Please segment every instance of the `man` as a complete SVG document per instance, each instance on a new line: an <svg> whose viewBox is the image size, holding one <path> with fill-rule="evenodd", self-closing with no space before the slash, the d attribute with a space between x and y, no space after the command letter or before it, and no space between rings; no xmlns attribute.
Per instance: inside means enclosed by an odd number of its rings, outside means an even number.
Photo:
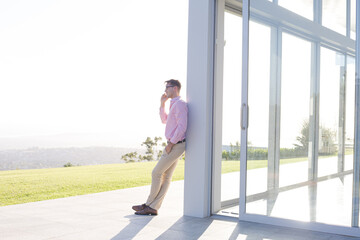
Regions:
<svg viewBox="0 0 360 240"><path fill-rule="evenodd" d="M165 136L167 140L167 144L160 159L152 172L152 181L150 194L145 204L133 206L132 209L136 211L135 214L140 215L157 215L170 184L172 176L178 162L179 157L185 152L185 137L187 126L187 116L188 112L187 103L180 98L181 83L177 80L172 79L164 82L166 83L165 93L161 96L160 115L162 123L166 124L165 132ZM165 102L171 97L169 114L166 114L165 109Z"/></svg>

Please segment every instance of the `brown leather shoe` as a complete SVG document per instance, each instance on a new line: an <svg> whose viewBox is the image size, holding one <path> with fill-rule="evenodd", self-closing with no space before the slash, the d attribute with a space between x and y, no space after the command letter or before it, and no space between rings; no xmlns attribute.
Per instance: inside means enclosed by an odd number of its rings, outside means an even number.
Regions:
<svg viewBox="0 0 360 240"><path fill-rule="evenodd" d="M144 207L145 209L147 205L145 204L141 204L143 205L138 205L132 206L132 209L135 211L140 211L144 209Z"/></svg>
<svg viewBox="0 0 360 240"><path fill-rule="evenodd" d="M156 215L158 214L157 210L154 209L148 206L146 206L143 210L135 212L136 215Z"/></svg>

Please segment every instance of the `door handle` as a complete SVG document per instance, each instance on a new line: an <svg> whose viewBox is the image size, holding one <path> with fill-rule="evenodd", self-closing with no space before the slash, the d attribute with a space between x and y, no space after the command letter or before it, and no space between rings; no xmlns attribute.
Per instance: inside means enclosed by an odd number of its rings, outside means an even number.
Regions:
<svg viewBox="0 0 360 240"><path fill-rule="evenodd" d="M248 128L249 112L249 107L244 103L243 105L242 103L241 118L241 129L244 130Z"/></svg>

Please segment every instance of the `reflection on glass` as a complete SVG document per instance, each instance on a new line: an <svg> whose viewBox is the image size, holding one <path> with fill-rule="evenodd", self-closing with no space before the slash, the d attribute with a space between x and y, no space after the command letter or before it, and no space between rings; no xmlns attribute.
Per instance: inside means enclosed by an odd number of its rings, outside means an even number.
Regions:
<svg viewBox="0 0 360 240"><path fill-rule="evenodd" d="M250 21L249 46L249 83L248 94L249 116L247 164L247 195L266 191L267 187L267 170L268 148L269 116L269 96L270 64L270 28L266 26Z"/></svg>
<svg viewBox="0 0 360 240"><path fill-rule="evenodd" d="M330 0L322 0L322 25L337 32L341 34L346 35L346 2L348 1Z"/></svg>
<svg viewBox="0 0 360 240"><path fill-rule="evenodd" d="M232 169L238 169L238 171L221 174L221 201L224 201L239 198L240 170L240 116L241 94L241 67L242 63L241 59L242 45L242 17L226 12L225 15L225 19L224 38L226 42L224 49L224 64L223 87L223 109L222 132L222 146L223 150L222 159L222 168L223 170L231 166Z"/></svg>
<svg viewBox="0 0 360 240"><path fill-rule="evenodd" d="M354 39L355 41L356 27L356 0L351 0L350 3L350 35L351 39Z"/></svg>
<svg viewBox="0 0 360 240"><path fill-rule="evenodd" d="M320 60L321 64L320 73L320 86L319 119L319 135L318 152L319 156L318 175L319 177L338 172L337 171L337 165L338 159L337 155L338 151L339 136L339 123L340 111L339 107L340 95L340 83L344 73L344 56L337 53L326 48L321 48L321 56Z"/></svg>
<svg viewBox="0 0 360 240"><path fill-rule="evenodd" d="M281 161L280 172L280 186L290 185L295 183L307 181L308 168L307 164L309 149L309 115L310 85L311 67L309 63L311 60L311 43L288 34L283 34L282 59L281 101L280 154Z"/></svg>
<svg viewBox="0 0 360 240"><path fill-rule="evenodd" d="M310 40L305 40L274 26L270 29L263 25L250 23L248 99L249 111L248 142L246 184L246 213L309 222L314 222L344 226L351 226L352 208L352 165L346 163L352 159L353 146L348 144L346 139L353 140L354 122L354 77L346 77L346 70L350 76L355 76L353 59L345 59L345 55L325 48ZM346 1L332 1L324 0L324 22L328 28L344 33L343 18ZM313 1L292 1L278 0L279 5L303 16L312 16L313 8ZM253 159L261 159L256 161L261 168L251 169ZM259 149L263 151L269 156L261 156ZM295 7L296 3L303 7Z"/></svg>
<svg viewBox="0 0 360 240"><path fill-rule="evenodd" d="M313 20L313 0L290 0L292 1L286 0L278 0L278 4L282 7L283 7L308 19Z"/></svg>
<svg viewBox="0 0 360 240"><path fill-rule="evenodd" d="M345 90L346 88L346 112L345 117L346 115L345 128L345 166L344 170L349 170L353 169L353 160L354 138L354 114L355 104L354 106L355 100L355 59L352 57L347 57L346 85Z"/></svg>
<svg viewBox="0 0 360 240"><path fill-rule="evenodd" d="M310 222L316 222L346 226L350 226L351 222L352 190L352 174L343 172L344 164L347 154L345 146L340 140L345 138L339 133L341 129L345 129L344 135L352 137L348 132L354 127L344 128L346 124L353 125L349 118L353 118L353 113L345 114L345 109L353 108L353 104L347 105L346 101L354 101L353 93L345 95L345 68L353 75L354 71L350 59L348 68L346 68L344 56L340 54L325 48L320 48L320 63L319 110L319 140L318 177L308 181L308 156L306 151L298 151L305 156L301 156L296 160L303 160L296 163L280 164L279 175L280 182L278 186L266 189L266 181L273 181L265 166L254 170L249 167L251 162L251 154L249 149L248 155L246 213ZM315 93L316 89L311 87L311 63L316 58L311 53L312 47L311 43L288 34L282 34L281 77L281 86L277 85L277 91L281 91L280 121L280 148L289 153L291 157L286 157L287 161L294 160L298 153L295 149L312 145L308 140L301 144L300 139L308 134L312 134L305 124L314 118L309 119L310 108L311 90ZM269 63L256 64L259 43L252 39L250 34L249 99L250 115L248 132L249 146L260 146L261 140L268 141L267 130L271 130L269 118L263 115L258 115L261 110L270 113L266 110L269 106L267 91L259 88L266 88L269 92L274 93L269 84L267 75L255 78L256 74L262 74L262 68L266 69ZM268 47L266 35L259 35L262 40L262 56L267 55L267 51L264 45ZM250 33L261 30L257 25L253 24L250 28ZM353 80L348 80L347 85L354 85ZM353 92L353 87L349 87L346 92ZM262 30L268 29L264 25ZM255 65L258 70L255 74Z"/></svg>
<svg viewBox="0 0 360 240"><path fill-rule="evenodd" d="M316 221L329 224L344 225L350 226L351 222L352 186L352 174L334 176L330 177L331 174L342 173L344 170L344 162L353 158L348 156L349 150L346 149L346 135L352 138L352 134L349 135L346 130L346 121L349 125L349 129L353 129L353 120L346 120L347 117L351 117L351 113L347 116L345 110L353 104L347 107L346 99L351 102L354 95L351 94L346 98L345 57L343 55L326 48L320 48L320 80L319 113L319 135L318 152L319 156L318 165L318 177L326 176L326 180L318 180L317 185L316 198ZM348 85L353 85L350 80ZM349 70L353 67L349 66ZM351 87L348 89L355 89Z"/></svg>

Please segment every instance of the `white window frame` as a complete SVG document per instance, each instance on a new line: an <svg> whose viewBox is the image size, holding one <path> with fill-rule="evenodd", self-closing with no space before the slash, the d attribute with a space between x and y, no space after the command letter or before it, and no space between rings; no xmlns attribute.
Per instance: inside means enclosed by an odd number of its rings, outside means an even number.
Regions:
<svg viewBox="0 0 360 240"><path fill-rule="evenodd" d="M222 110L222 94L223 50L219 44L223 45L224 31L223 33L224 19L223 15L218 12L226 10L241 13L243 17L242 89L241 129L241 159L247 159L247 137L248 115L248 68L249 24L250 14L252 20L262 22L269 26L275 26L280 32L286 32L308 40L312 42L312 54L316 56L313 60L316 67L312 68L312 78L319 80L319 51L320 47L324 47L332 49L345 55L356 56L356 73L360 68L358 53L360 47L359 43L350 38L350 0L347 0L347 19L346 23L347 27L346 36L340 34L325 27L321 26L321 1L314 1L314 21L311 21L277 5L277 1L270 2L266 0L251 0L251 14L250 11L250 0L243 0L242 4L235 0L218 0L217 9L217 13L215 69L215 85L220 87L214 92L215 98L214 112L219 120L214 119L214 139L220 139L216 137L221 135L221 124ZM314 222L303 222L255 214L246 213L246 161L240 161L240 185L239 208L239 220L249 221L282 226L291 227L337 234L342 234L360 237L360 231L357 227L359 222L359 201L360 161L359 163L360 151L359 147L360 141L360 136L359 132L360 128L360 81L358 77L356 80L355 140L354 149L354 184L353 200L353 206L352 227L338 226ZM213 203L212 213L221 209L220 195L221 165L221 156L219 152L220 143L214 141L213 178ZM309 174L316 178L317 172L316 160L312 157L312 168ZM313 109L318 109L318 100L313 96ZM313 152L311 156L316 156L317 147L313 144ZM356 35L359 36L359 21L357 18ZM317 82L312 82L312 88L317 88ZM358 3L357 8L357 17L360 13L360 7ZM317 139L316 132L312 138ZM314 126L318 129L318 121ZM279 33L272 34L278 37ZM219 197L214 201L215 195ZM277 170L273 165L274 171Z"/></svg>

